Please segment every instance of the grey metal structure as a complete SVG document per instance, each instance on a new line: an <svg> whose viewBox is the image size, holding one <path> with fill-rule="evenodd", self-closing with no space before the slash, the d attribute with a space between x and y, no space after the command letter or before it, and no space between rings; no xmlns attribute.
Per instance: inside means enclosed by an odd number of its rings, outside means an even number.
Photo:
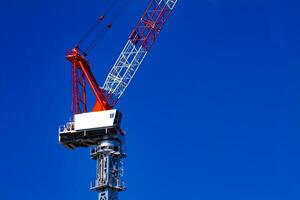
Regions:
<svg viewBox="0 0 300 200"><path fill-rule="evenodd" d="M73 149L80 147L92 147L91 152L91 158L97 162L96 176L96 180L90 183L90 189L98 193L98 200L118 200L118 193L125 190L125 185L122 179L123 173L123 160L126 156L124 149L124 134L120 127L121 119L121 115L118 111L119 114L115 115L113 121L118 122L110 126L94 128L82 130L76 130L76 122L68 122L66 125L59 128L59 142L68 148Z"/></svg>
<svg viewBox="0 0 300 200"><path fill-rule="evenodd" d="M122 159L126 156L122 148L122 142L118 140L110 139L104 140L95 148L91 150L91 158L97 161L97 174L95 182L91 182L91 190L98 192L98 200L118 200L118 192L125 190L124 182L122 181L123 169Z"/></svg>

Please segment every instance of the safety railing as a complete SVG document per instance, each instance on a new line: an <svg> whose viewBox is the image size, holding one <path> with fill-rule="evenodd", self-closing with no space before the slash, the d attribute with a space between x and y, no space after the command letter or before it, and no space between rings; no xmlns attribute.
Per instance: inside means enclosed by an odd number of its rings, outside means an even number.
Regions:
<svg viewBox="0 0 300 200"><path fill-rule="evenodd" d="M66 125L63 125L59 127L59 133L76 132L75 131L75 123L73 122L67 122Z"/></svg>

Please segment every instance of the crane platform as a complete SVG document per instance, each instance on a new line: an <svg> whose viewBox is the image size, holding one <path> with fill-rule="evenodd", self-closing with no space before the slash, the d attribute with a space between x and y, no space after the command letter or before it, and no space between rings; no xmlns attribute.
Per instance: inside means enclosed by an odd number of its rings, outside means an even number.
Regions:
<svg viewBox="0 0 300 200"><path fill-rule="evenodd" d="M106 138L112 138L120 140L121 137L124 136L124 133L120 127L121 117L121 113L114 109L113 110L94 112L79 114L75 115L75 120L67 123L66 125L59 127L59 142L68 148L73 149L77 147L84 147L95 146L101 141Z"/></svg>

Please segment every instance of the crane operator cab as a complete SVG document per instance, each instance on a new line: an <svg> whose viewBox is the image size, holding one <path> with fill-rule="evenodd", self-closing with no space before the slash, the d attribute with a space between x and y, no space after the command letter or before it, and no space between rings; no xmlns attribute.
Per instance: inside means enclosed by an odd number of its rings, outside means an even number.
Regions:
<svg viewBox="0 0 300 200"><path fill-rule="evenodd" d="M122 115L119 111L115 109L102 111L94 112L90 112L78 114L74 114L74 120L59 128L59 142L69 148L73 149L77 147L86 147L95 145L106 137L114 137L119 138L125 135L120 127L121 123Z"/></svg>

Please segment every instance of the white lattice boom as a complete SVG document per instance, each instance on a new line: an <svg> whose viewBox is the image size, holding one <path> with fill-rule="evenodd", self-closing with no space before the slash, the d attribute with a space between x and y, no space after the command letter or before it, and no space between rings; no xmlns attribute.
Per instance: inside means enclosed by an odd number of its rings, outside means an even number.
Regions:
<svg viewBox="0 0 300 200"><path fill-rule="evenodd" d="M109 98L108 99L110 104L113 106L122 95L132 80L136 72L156 39L158 35L162 29L166 21L177 2L177 0L152 0L149 5L144 15L141 19L137 26L130 36L128 41L107 77L105 82L102 88L103 90Z"/></svg>
<svg viewBox="0 0 300 200"><path fill-rule="evenodd" d="M147 53L141 46L138 49L136 45L135 45L129 40L120 55L108 76L103 87L103 88L108 94L112 94L119 99L133 78L137 70L145 57Z"/></svg>

